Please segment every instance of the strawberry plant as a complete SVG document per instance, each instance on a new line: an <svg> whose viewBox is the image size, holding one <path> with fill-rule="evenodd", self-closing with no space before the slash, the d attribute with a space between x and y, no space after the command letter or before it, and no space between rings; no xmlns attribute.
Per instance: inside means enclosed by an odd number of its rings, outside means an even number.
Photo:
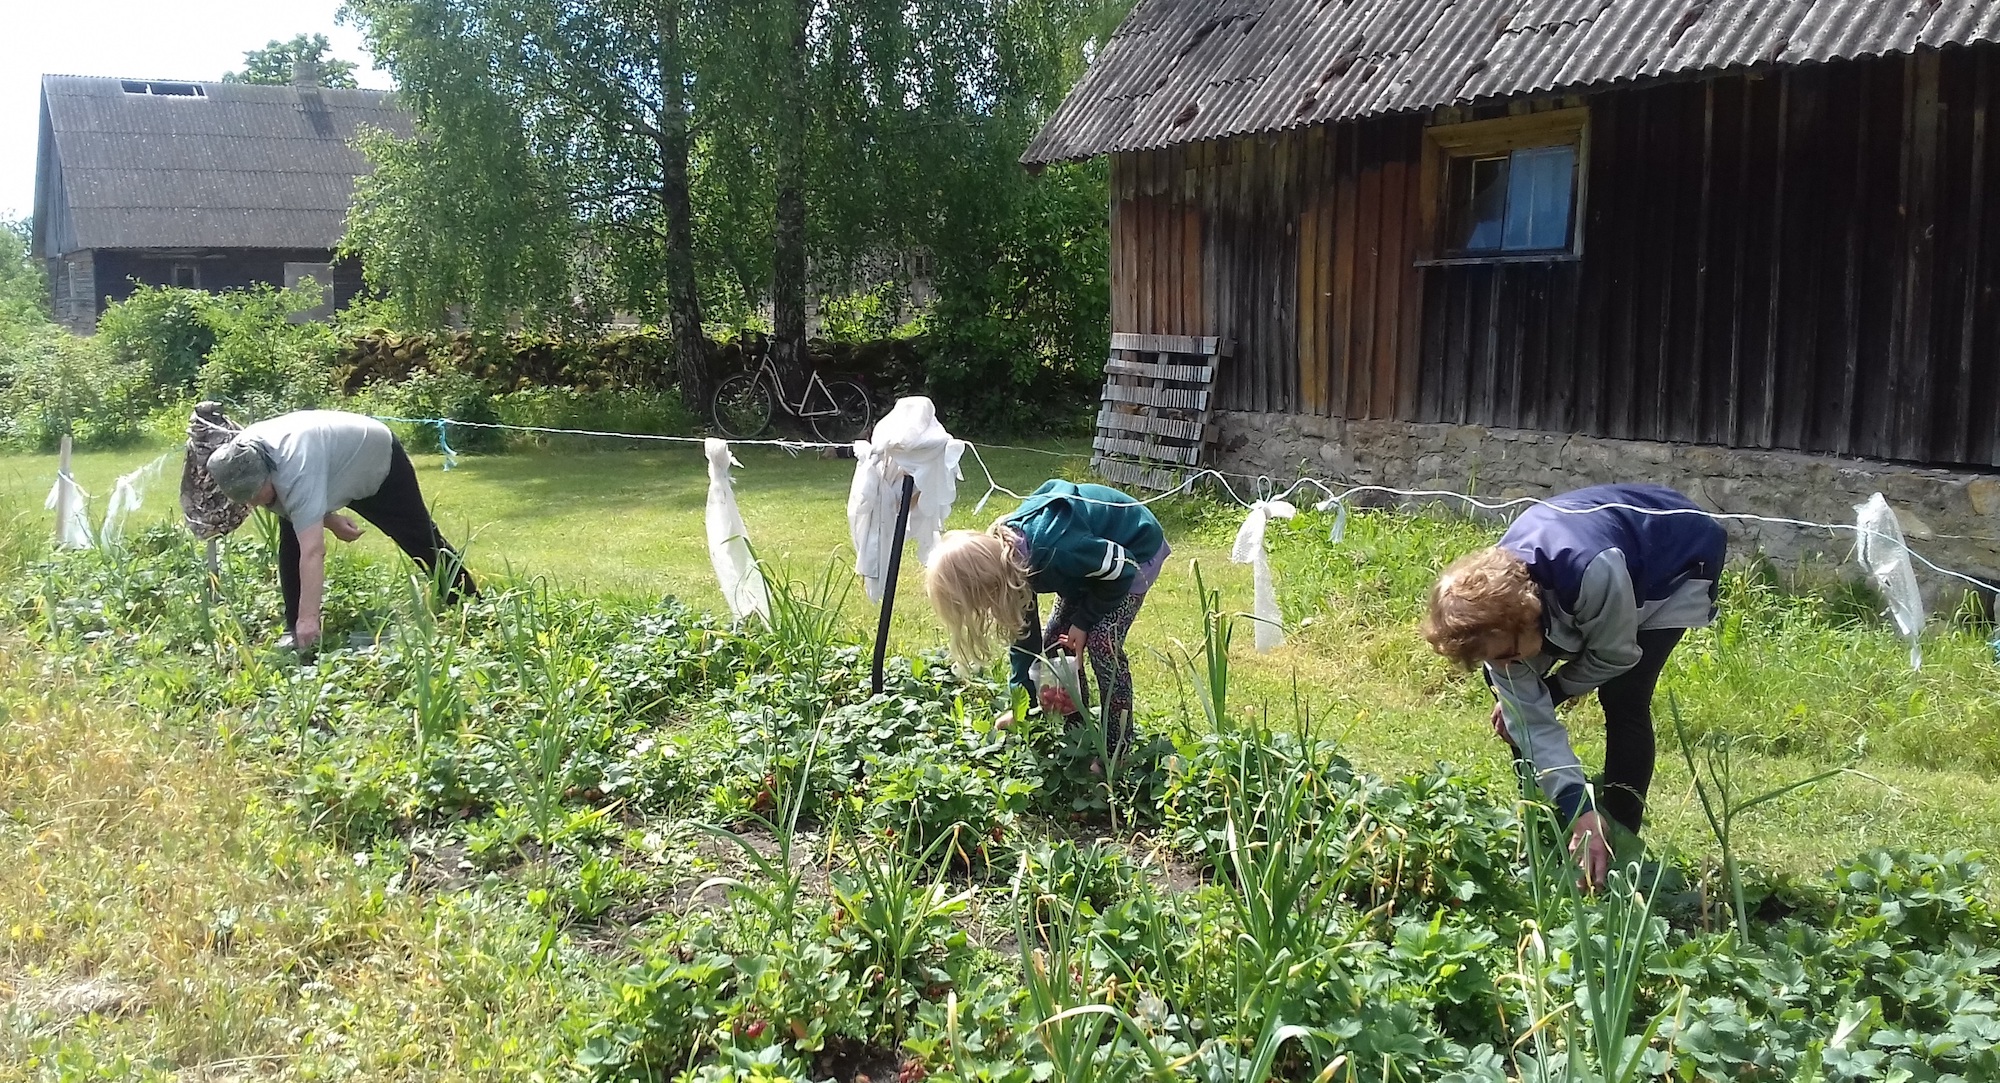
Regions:
<svg viewBox="0 0 2000 1083"><path fill-rule="evenodd" d="M251 630L276 620L266 552L253 541L226 547L213 601L198 547L170 532L136 533L119 553L70 553L0 582L6 629L58 671L146 712L158 732L257 761L302 831L385 873L366 888L368 912L519 914L538 938L520 979L573 981L565 1068L584 1079L945 1083L1128 1080L1499 1083L1948 1083L2000 1079L2000 916L1982 855L1871 852L1839 863L1827 877L1766 878L1737 860L1750 801L1728 787L1725 734L1713 728L1687 744L1726 839L1723 907L1696 892L1667 909L1673 884L1712 884L1698 865L1668 857L1620 872L1605 894L1582 893L1548 808L1507 794L1512 780L1442 764L1387 779L1360 769L1303 709L1252 711L1230 684L1230 619L1203 582L1202 647L1179 655L1192 693L1176 714L1141 720L1141 745L1109 759L1099 730L1042 717L1000 728L1001 688L923 655L889 660L884 693L869 694L864 654L847 636L833 579L798 584L773 570L773 621L724 626L673 601L600 599L504 580L460 608L439 612L408 574L342 558L329 627L382 634L303 666L263 647ZM216 940L252 950L248 916ZM273 855L290 891L316 882Z"/></svg>

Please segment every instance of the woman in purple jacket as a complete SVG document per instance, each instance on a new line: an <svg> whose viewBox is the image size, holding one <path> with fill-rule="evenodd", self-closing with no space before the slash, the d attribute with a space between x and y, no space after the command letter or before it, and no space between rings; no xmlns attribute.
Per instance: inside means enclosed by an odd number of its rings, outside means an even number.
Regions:
<svg viewBox="0 0 2000 1083"><path fill-rule="evenodd" d="M1686 631L1712 622L1726 538L1719 524L1682 494L1662 486L1630 484L1583 488L1534 506L1518 518L1496 546L1463 557L1446 570L1433 589L1422 633L1437 652L1466 666L1482 666L1496 697L1492 723L1571 826L1573 847L1590 883L1602 883L1608 862L1606 817L1636 834L1640 831L1657 752L1650 702L1665 661ZM1559 705L1595 691L1607 721L1604 772L1590 785L1557 712Z"/></svg>

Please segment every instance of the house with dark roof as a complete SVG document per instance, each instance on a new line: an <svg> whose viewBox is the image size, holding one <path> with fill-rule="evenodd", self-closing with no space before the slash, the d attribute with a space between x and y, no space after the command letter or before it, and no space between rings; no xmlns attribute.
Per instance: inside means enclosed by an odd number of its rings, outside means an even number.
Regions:
<svg viewBox="0 0 2000 1083"><path fill-rule="evenodd" d="M1286 479L1304 474L1523 497L1588 482L1643 478L1676 485L1718 510L1785 510L1839 523L1876 488L1905 510L1918 537L1954 535L1966 561L2000 572L2000 243L2000 2L1959 0L1141 0L1023 155L1027 166L1110 157L1113 346L1228 351L1216 368L1202 465ZM1100 452L1138 444L1100 429Z"/></svg>
<svg viewBox="0 0 2000 1083"><path fill-rule="evenodd" d="M353 142L364 126L408 134L412 122L382 91L321 88L310 66L289 86L81 77L53 75L43 77L32 245L46 263L56 319L78 332L90 332L106 304L128 296L136 284L183 286L216 291L262 283L290 286L309 276L329 290L327 308L346 303L360 288L359 267L334 260L356 178L371 168Z"/></svg>

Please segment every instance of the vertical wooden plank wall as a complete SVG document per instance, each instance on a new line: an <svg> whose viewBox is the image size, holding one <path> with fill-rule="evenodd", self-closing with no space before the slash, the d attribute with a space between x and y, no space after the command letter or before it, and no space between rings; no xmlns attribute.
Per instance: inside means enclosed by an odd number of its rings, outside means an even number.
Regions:
<svg viewBox="0 0 2000 1083"><path fill-rule="evenodd" d="M1300 263L1289 244L1297 229L1286 221L1287 210L1304 189L1304 182L1284 175L1308 160L1310 135L1214 142L1115 156L1112 165L1112 328L1117 332L1226 336L1234 349L1217 379L1218 397L1224 408L1283 411L1297 408L1302 378L1296 349Z"/></svg>
<svg viewBox="0 0 2000 1083"><path fill-rule="evenodd" d="M1112 279L1111 316L1113 331L1162 334L1208 334L1209 315L1203 214L1188 198L1188 193L1204 182L1202 161L1219 147L1191 147L1156 155L1121 156L1113 162L1111 225Z"/></svg>
<svg viewBox="0 0 2000 1083"><path fill-rule="evenodd" d="M1116 331L1227 336L1236 346L1218 382L1220 408L1515 427L1610 437L1810 451L1935 463L2000 466L2000 157L1992 113L2000 100L2000 49L1972 48L1714 78L1592 95L1581 260L1419 267L1421 118L1385 119L1118 156L1113 166L1113 324Z"/></svg>
<svg viewBox="0 0 2000 1083"><path fill-rule="evenodd" d="M1478 423L1615 437L1824 452L1934 463L2000 466L2000 375L1992 361L2000 347L1996 158L1987 119L1995 101L1993 49L1800 68L1593 96L1583 259L1556 267L1510 264L1428 270L1420 399L1409 420Z"/></svg>
<svg viewBox="0 0 2000 1083"><path fill-rule="evenodd" d="M1988 119L1995 102L1994 49L1974 49L1792 69L1593 96L1583 259L1553 266L1510 264L1428 270L1419 404L1408 420L1482 423L1613 437L1811 451L1943 464L2000 465L2000 289L1996 157Z"/></svg>

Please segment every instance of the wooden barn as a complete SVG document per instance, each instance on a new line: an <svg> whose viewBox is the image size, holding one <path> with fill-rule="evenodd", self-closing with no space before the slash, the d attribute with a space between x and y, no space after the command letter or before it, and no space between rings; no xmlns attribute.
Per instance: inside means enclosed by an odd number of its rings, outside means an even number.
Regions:
<svg viewBox="0 0 2000 1083"><path fill-rule="evenodd" d="M1596 477L1649 473L1727 506L1844 456L1876 487L1902 463L1934 468L1906 499L1946 518L1975 513L2000 535L2000 494L1976 476L2000 464L2000 130L2000 3L1966 0L1141 0L1023 157L1029 167L1110 155L1113 332L1219 339L1213 403L1222 467L1289 478L1304 472L1537 493Z"/></svg>
<svg viewBox="0 0 2000 1083"><path fill-rule="evenodd" d="M355 179L370 168L352 142L364 125L408 134L411 120L379 91L320 88L311 66L303 65L292 86L43 76L32 246L48 271L55 317L76 332L90 332L107 303L123 299L138 284L182 286L216 291L262 283L291 285L308 276L331 290L327 308L344 303L360 288L359 267L335 260Z"/></svg>

